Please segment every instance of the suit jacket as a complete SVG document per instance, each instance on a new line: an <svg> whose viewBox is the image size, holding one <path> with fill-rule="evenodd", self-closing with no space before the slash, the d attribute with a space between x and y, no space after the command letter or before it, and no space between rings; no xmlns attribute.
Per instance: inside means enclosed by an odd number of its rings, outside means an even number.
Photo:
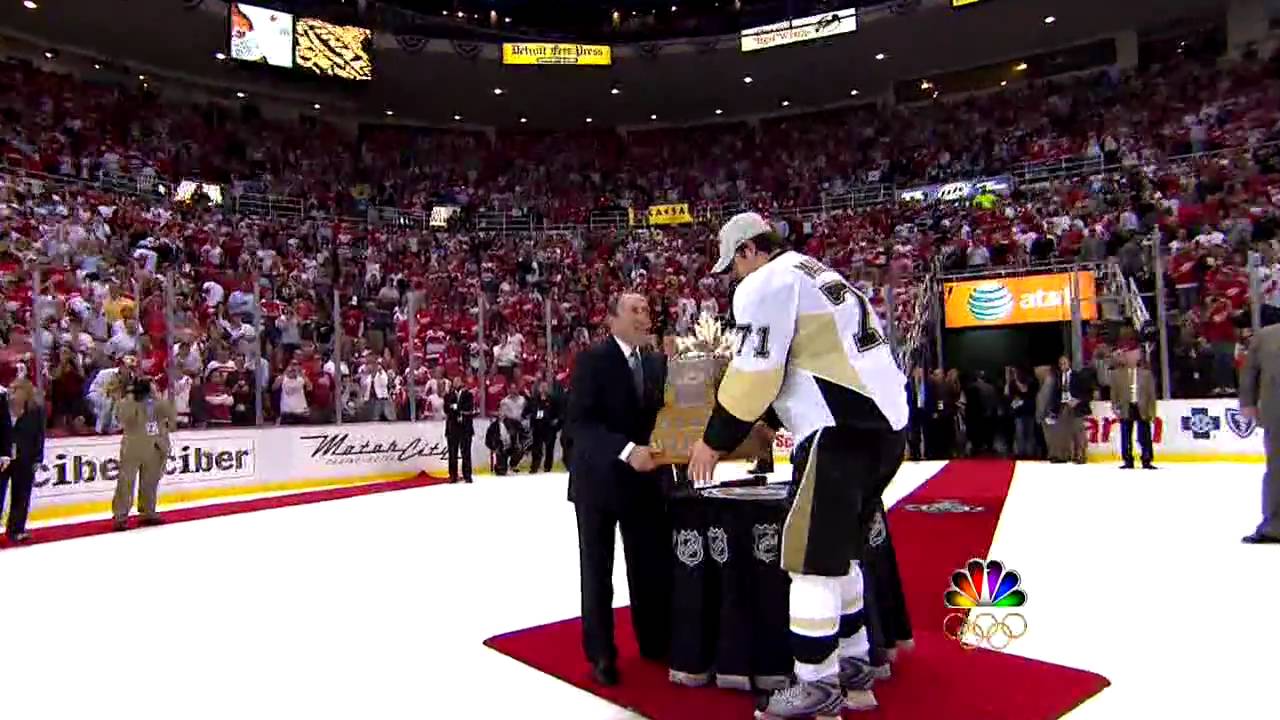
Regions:
<svg viewBox="0 0 1280 720"><path fill-rule="evenodd" d="M549 394L545 399L535 394L529 397L526 405L525 414L529 421L532 429L536 431L544 431L558 430L561 424L560 405L554 395Z"/></svg>
<svg viewBox="0 0 1280 720"><path fill-rule="evenodd" d="M1067 390L1069 397L1078 401L1073 411L1074 416L1083 418L1091 414L1091 408L1090 401L1092 400L1095 375L1091 369L1076 370L1072 369L1070 376L1070 382ZM1055 390L1053 398L1055 415L1064 414L1068 409L1062 401L1062 395L1063 373L1055 370L1052 376L1053 384Z"/></svg>
<svg viewBox="0 0 1280 720"><path fill-rule="evenodd" d="M1156 417L1157 395L1154 375L1150 370L1143 368L1133 368L1121 367L1113 370L1110 374L1112 411L1119 417L1126 420L1136 419L1129 416L1133 404L1137 404L1140 419L1150 421ZM1137 375L1137 398L1133 397L1132 386L1135 371Z"/></svg>
<svg viewBox="0 0 1280 720"><path fill-rule="evenodd" d="M571 501L617 511L645 502L662 501L662 487L658 473L639 474L618 457L627 444L646 445L650 443L658 411L662 408L666 371L666 357L659 353L642 353L645 386L643 397L636 392L629 363L615 339L610 337L579 353L576 359L572 378L566 428L574 444L568 494Z"/></svg>
<svg viewBox="0 0 1280 720"><path fill-rule="evenodd" d="M1239 403L1241 408L1258 407L1258 423L1265 428L1280 428L1280 325L1270 325L1259 330L1253 337L1240 380Z"/></svg>
<svg viewBox="0 0 1280 720"><path fill-rule="evenodd" d="M920 381L923 388L923 405L918 407L918 394L916 382L913 378L908 378L907 389L908 405L912 422L922 422L932 417L937 411L934 387L932 381L926 377Z"/></svg>
<svg viewBox="0 0 1280 720"><path fill-rule="evenodd" d="M0 456L10 457L12 466L29 467L44 461L45 427L44 413L38 405L33 403L16 421L12 419L7 395L0 392Z"/></svg>
<svg viewBox="0 0 1280 720"><path fill-rule="evenodd" d="M475 414L475 400L474 395L470 389L464 388L460 390L452 389L446 393L443 399L446 419L446 433L450 435L470 435L474 433L474 427L472 421Z"/></svg>
<svg viewBox="0 0 1280 720"><path fill-rule="evenodd" d="M159 450L163 457L168 457L170 450L170 433L177 430L178 425L176 412L172 402L165 398L156 397L152 399L153 407L151 417L157 424L157 435L148 434L147 425L149 420L146 404L128 396L116 406L116 413L124 434L121 447L121 458L134 457Z"/></svg>
<svg viewBox="0 0 1280 720"><path fill-rule="evenodd" d="M1056 373L1049 375L1046 381L1042 383L1036 395L1035 402L1035 418L1038 422L1042 422L1051 417L1057 417L1061 403L1059 387L1059 377Z"/></svg>

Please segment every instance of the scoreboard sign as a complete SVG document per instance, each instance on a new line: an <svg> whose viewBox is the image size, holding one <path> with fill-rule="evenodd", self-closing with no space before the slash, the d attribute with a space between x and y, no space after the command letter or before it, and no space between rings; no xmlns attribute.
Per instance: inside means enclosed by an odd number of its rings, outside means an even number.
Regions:
<svg viewBox="0 0 1280 720"><path fill-rule="evenodd" d="M611 50L610 46L552 43L503 43L502 48L503 65L582 65L605 66L611 65Z"/></svg>
<svg viewBox="0 0 1280 720"><path fill-rule="evenodd" d="M740 36L741 52L749 52L791 44L806 42L841 34L855 32L857 28L857 8L836 11L824 14L788 20L764 26L743 30Z"/></svg>

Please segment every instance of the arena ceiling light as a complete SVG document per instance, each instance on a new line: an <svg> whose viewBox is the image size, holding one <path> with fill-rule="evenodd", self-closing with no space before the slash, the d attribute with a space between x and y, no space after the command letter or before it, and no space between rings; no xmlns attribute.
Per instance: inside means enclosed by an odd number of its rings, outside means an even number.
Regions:
<svg viewBox="0 0 1280 720"><path fill-rule="evenodd" d="M246 98L246 93L242 91L237 91L235 94L237 98L242 99Z"/></svg>
<svg viewBox="0 0 1280 720"><path fill-rule="evenodd" d="M141 81L145 81L146 79L146 75L144 74L139 74L138 76L138 80Z"/></svg>
<svg viewBox="0 0 1280 720"><path fill-rule="evenodd" d="M887 58L888 57L885 53L881 52L882 53L877 53L874 57L877 61L881 61Z"/></svg>
<svg viewBox="0 0 1280 720"><path fill-rule="evenodd" d="M31 10L35 10L40 6L33 0L24 0L23 5L26 9Z"/></svg>
<svg viewBox="0 0 1280 720"><path fill-rule="evenodd" d="M746 84L751 84L753 81L753 77L749 75L747 75L743 77L743 82Z"/></svg>
<svg viewBox="0 0 1280 720"><path fill-rule="evenodd" d="M650 116L650 120L652 121L656 121L658 118L659 117L655 114L651 114Z"/></svg>
<svg viewBox="0 0 1280 720"><path fill-rule="evenodd" d="M528 122L528 121L527 117L519 117L519 122L523 124Z"/></svg>
<svg viewBox="0 0 1280 720"><path fill-rule="evenodd" d="M934 86L927 80L922 80L920 86L921 90L927 90Z"/></svg>
<svg viewBox="0 0 1280 720"><path fill-rule="evenodd" d="M585 122L587 123L591 123L593 122L593 118L589 116L585 118Z"/></svg>
<svg viewBox="0 0 1280 720"><path fill-rule="evenodd" d="M318 103L314 103L313 106L313 110L320 110L322 106Z"/></svg>
<svg viewBox="0 0 1280 720"><path fill-rule="evenodd" d="M504 91L503 89L499 87L495 87L493 90L493 94L497 96L503 95Z"/></svg>
<svg viewBox="0 0 1280 720"><path fill-rule="evenodd" d="M1028 69L1028 64L1025 62L1021 62L1015 66L1014 70L1018 72L1024 71Z"/></svg>
<svg viewBox="0 0 1280 720"><path fill-rule="evenodd" d="M386 116L392 116L394 115L394 111L390 109L387 109L384 111Z"/></svg>
<svg viewBox="0 0 1280 720"><path fill-rule="evenodd" d="M850 94L850 96L858 96L861 92L857 89L851 89Z"/></svg>
<svg viewBox="0 0 1280 720"><path fill-rule="evenodd" d="M1047 16L1042 20L1046 24L1052 24L1057 21L1055 16L1049 15L1051 16Z"/></svg>
<svg viewBox="0 0 1280 720"><path fill-rule="evenodd" d="M214 53L215 60L222 61L227 59L227 55L220 51Z"/></svg>
<svg viewBox="0 0 1280 720"><path fill-rule="evenodd" d="M617 83L612 83L610 90L610 94L617 95L621 93L620 85Z"/></svg>
<svg viewBox="0 0 1280 720"><path fill-rule="evenodd" d="M723 110L719 108L718 108L714 110L715 115L721 115L723 114Z"/></svg>
<svg viewBox="0 0 1280 720"><path fill-rule="evenodd" d="M780 103L780 106L785 108L790 106L790 101L786 99L782 99Z"/></svg>
<svg viewBox="0 0 1280 720"><path fill-rule="evenodd" d="M47 50L43 53L45 58L51 60L57 57L57 52L53 50Z"/></svg>
<svg viewBox="0 0 1280 720"><path fill-rule="evenodd" d="M100 63L94 63L93 67L94 67L95 70L101 70L102 67Z"/></svg>
<svg viewBox="0 0 1280 720"><path fill-rule="evenodd" d="M453 120L459 122L462 120L462 116L460 114L456 114L454 115L453 116Z"/></svg>
<svg viewBox="0 0 1280 720"><path fill-rule="evenodd" d="M1008 83L1008 81L1003 80L1000 82L1000 86L1002 87L1006 87Z"/></svg>

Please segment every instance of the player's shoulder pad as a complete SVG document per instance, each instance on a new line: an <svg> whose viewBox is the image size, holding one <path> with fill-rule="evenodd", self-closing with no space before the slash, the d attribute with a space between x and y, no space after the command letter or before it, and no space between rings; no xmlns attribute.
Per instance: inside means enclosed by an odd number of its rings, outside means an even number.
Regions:
<svg viewBox="0 0 1280 720"><path fill-rule="evenodd" d="M739 296L745 299L762 299L775 298L782 294L790 291L805 277L795 269L796 262L804 257L796 253L789 252L771 261L742 280L735 296L735 302Z"/></svg>

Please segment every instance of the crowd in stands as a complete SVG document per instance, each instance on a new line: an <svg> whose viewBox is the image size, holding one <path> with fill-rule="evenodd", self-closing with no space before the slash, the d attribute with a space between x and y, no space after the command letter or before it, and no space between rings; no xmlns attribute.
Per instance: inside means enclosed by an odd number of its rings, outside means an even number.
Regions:
<svg viewBox="0 0 1280 720"><path fill-rule="evenodd" d="M579 222L601 207L644 207L655 201L735 202L764 211L797 246L849 275L903 338L918 319L919 278L929 270L1113 259L1152 302L1151 237L1160 236L1169 278L1173 381L1179 397L1229 393L1249 322L1246 252L1265 253L1265 316L1280 318L1280 258L1273 252L1280 183L1271 143L1280 139L1276 63L1244 60L1225 69L1189 62L1141 73L1108 72L925 107L845 110L769 121L619 135L613 131L535 136L377 128L354 140L313 119L302 128L215 106L177 107L141 90L89 84L15 63L0 64L0 289L0 385L21 374L41 380L54 428L67 433L111 432L113 400L130 375L149 374L174 394L183 422L195 427L280 422L441 417L445 388L458 381L483 390L487 415L497 415L504 396L543 381L563 387L575 354L602 326L608 294L626 286L648 294L660 332L686 332L700 312L727 313L729 281L706 275L716 227L713 222L657 228L495 233L342 220L371 203L429 212L437 202ZM1027 162L1074 156L1103 158L1116 169L1028 186L988 202L900 202L814 215L797 212L865 182L918 183L999 174ZM1113 348L1151 340L1115 313L1090 328L1085 356L1104 359ZM255 191L297 196L305 207L299 218L237 213L237 197ZM229 184L227 203L173 198L173 182L186 177ZM120 175L169 183L169 193L119 191L101 180ZM1245 146L1248 150L1170 162L1180 154Z"/></svg>

